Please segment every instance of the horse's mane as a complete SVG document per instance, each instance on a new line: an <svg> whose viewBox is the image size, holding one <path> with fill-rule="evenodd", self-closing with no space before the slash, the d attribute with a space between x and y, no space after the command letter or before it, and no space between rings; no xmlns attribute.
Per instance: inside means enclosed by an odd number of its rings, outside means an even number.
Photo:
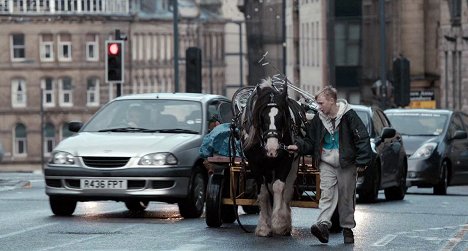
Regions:
<svg viewBox="0 0 468 251"><path fill-rule="evenodd" d="M270 78L263 80L261 84L257 86L253 94L249 98L245 111L245 115L243 121L243 128L248 131L248 137L244 138L244 148L248 149L255 145L260 143L261 137L261 112L266 108L269 103L273 102L277 104L279 111L283 113L283 118L286 119L285 125L288 124L290 116L289 115L289 110L287 100L287 94L281 92L273 87L272 82ZM289 130L286 126L281 130Z"/></svg>

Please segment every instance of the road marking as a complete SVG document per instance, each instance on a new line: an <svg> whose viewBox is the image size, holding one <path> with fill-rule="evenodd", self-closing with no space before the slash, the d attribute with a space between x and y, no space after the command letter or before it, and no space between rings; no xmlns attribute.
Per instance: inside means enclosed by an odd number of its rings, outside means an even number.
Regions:
<svg viewBox="0 0 468 251"><path fill-rule="evenodd" d="M463 239L464 235L468 232L468 225L462 225L463 227L457 232L453 238L449 239L448 243L445 246L445 247L440 250L444 251L450 251L454 249Z"/></svg>
<svg viewBox="0 0 468 251"><path fill-rule="evenodd" d="M398 236L396 235L387 235L381 239L370 246L377 246L381 247L385 246L392 241Z"/></svg>
<svg viewBox="0 0 468 251"><path fill-rule="evenodd" d="M48 223L50 224L46 224L33 227L26 228L26 229L14 232L8 233L9 234L0 235L0 239L6 238L9 237L31 231L42 228L47 227L52 225L56 225L59 223Z"/></svg>

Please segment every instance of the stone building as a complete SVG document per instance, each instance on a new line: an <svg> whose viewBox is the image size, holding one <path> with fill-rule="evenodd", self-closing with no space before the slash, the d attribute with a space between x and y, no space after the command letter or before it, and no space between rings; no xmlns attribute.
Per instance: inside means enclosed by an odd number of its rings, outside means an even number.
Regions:
<svg viewBox="0 0 468 251"><path fill-rule="evenodd" d="M0 79L0 142L5 150L5 155L0 166L2 170L14 169L17 165L30 169L39 169L43 160L47 161L50 152L59 141L72 135L68 130L68 122L76 120L85 121L104 104L116 96L117 85L111 85L104 82L104 59L106 51L104 44L106 40L113 39L116 29L126 36L125 47L125 81L121 86L122 94L150 92L174 92L173 14L170 0L83 0L55 0L33 1L0 0L0 71L3 75ZM179 91L185 92L185 70L184 65L185 49L192 46L201 47L203 60L202 77L202 92L222 94L225 81L224 52L224 23L221 17L219 1L194 1L184 0L179 7L179 74L180 80Z"/></svg>
<svg viewBox="0 0 468 251"><path fill-rule="evenodd" d="M466 52L468 49L468 2L460 0L439 1L440 15L440 27L437 41L440 45L438 52L441 74L439 98L439 106L444 108L456 110L462 110L468 114L468 85L467 81L468 75L468 57Z"/></svg>

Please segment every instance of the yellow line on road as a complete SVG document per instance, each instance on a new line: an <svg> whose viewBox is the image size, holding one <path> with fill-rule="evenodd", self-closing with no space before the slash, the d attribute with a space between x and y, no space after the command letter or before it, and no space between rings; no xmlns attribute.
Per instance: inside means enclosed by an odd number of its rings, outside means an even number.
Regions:
<svg viewBox="0 0 468 251"><path fill-rule="evenodd" d="M467 234L468 230L468 224L466 224L455 234L453 238L450 239L445 247L440 250L442 251L452 251L463 239L466 232Z"/></svg>

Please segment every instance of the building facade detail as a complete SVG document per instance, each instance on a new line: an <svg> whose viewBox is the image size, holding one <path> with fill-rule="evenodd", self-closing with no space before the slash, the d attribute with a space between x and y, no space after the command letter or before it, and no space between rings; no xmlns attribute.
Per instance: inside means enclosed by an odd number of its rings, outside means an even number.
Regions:
<svg viewBox="0 0 468 251"><path fill-rule="evenodd" d="M0 0L0 44L4 47L0 52L0 117L0 142L6 152L0 167L6 169L19 165L31 169L38 169L43 158L48 156L53 147L61 140L72 135L68 128L69 121L86 121L103 105L118 95L118 91L124 94L151 92L174 92L174 62L172 6L170 0L155 1L151 0L54 0L32 1ZM223 86L225 82L224 43L224 22L220 15L212 11L217 5L200 4L193 0L191 6L181 6L179 10L179 66L180 83L179 91L185 92L185 49L191 46L199 47L203 50L202 85L202 92L224 94ZM105 41L113 39L117 29L126 36L125 47L125 81L121 86L105 83L104 72Z"/></svg>

